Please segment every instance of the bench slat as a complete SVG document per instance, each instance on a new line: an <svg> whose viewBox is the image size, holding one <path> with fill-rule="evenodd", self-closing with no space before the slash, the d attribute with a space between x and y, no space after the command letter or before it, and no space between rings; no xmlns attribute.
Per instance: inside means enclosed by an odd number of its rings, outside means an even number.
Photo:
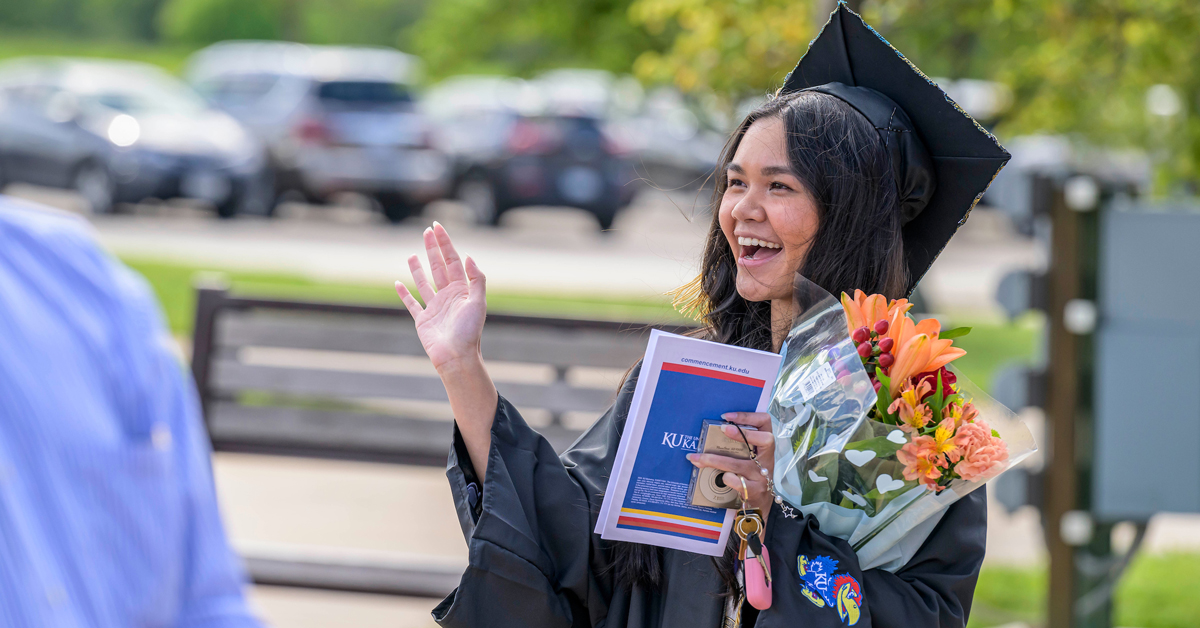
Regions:
<svg viewBox="0 0 1200 628"><path fill-rule="evenodd" d="M244 391L263 391L309 397L362 398L392 398L422 401L447 402L447 397L440 379L436 377L291 368L271 366L250 365L227 359L214 362L211 383L213 389L222 393L234 393ZM506 382L496 383L500 393L518 407L541 408L555 413L581 411L604 411L614 398L614 390L570 386L566 382L557 381L547 384L537 384Z"/></svg>
<svg viewBox="0 0 1200 628"><path fill-rule="evenodd" d="M414 597L441 598L447 595L459 584L462 574L461 570L450 570L433 566L403 566L325 562L268 558L250 555L243 558L251 578L256 584Z"/></svg>
<svg viewBox="0 0 1200 628"><path fill-rule="evenodd" d="M244 312L230 312L217 322L217 345L223 347L260 346L301 349L423 356L424 352L410 319L364 320L343 317L284 315L268 315ZM485 327L482 343L483 356L493 360L571 366L581 366L626 369L644 354L647 333L644 329L618 332L610 331L517 325L489 322Z"/></svg>
<svg viewBox="0 0 1200 628"><path fill-rule="evenodd" d="M444 466L452 441L452 424L448 421L413 419L393 416L298 408L245 406L223 400L210 406L209 431L214 450L391 462L428 466ZM559 426L536 428L560 453L578 438L580 432Z"/></svg>

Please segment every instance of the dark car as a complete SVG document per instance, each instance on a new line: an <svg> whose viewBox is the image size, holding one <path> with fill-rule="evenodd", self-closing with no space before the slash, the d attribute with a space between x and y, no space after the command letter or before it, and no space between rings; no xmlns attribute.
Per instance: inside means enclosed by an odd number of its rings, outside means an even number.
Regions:
<svg viewBox="0 0 1200 628"><path fill-rule="evenodd" d="M516 80L490 77L458 77L435 89L426 105L439 110L429 112L439 122L438 145L454 159L456 196L468 206L480 223L496 225L505 212L515 207L536 205L571 206L593 213L603 231L610 228L617 213L630 203L634 192L632 163L610 137L600 116L581 113L550 113L535 88Z"/></svg>
<svg viewBox="0 0 1200 628"><path fill-rule="evenodd" d="M537 205L571 206L586 210L595 216L602 230L610 229L618 211L629 204L633 192L629 184L633 178L632 168L606 138L597 119L586 117L552 116L530 117L519 116L509 127L504 151L497 158L466 163L457 188L459 198L467 204L481 221L495 225L505 211L515 207Z"/></svg>
<svg viewBox="0 0 1200 628"><path fill-rule="evenodd" d="M208 106L185 85L154 67L135 63L45 58L30 58L0 65L0 177L5 183L16 182L77 190L97 214L111 211L119 202L135 202L148 198L192 198L210 202L222 218L242 212L265 214L272 196L264 149L236 120Z"/></svg>

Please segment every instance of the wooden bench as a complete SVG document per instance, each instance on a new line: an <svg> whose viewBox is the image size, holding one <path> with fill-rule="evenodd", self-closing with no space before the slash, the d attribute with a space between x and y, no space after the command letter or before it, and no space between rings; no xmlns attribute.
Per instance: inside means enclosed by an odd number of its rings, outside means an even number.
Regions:
<svg viewBox="0 0 1200 628"><path fill-rule="evenodd" d="M197 288L192 367L214 451L312 457L444 467L452 438L452 425L444 388L425 357L409 313L402 308L307 302L237 296L218 286ZM582 424L563 420L576 413L593 420L612 403L619 374L643 356L649 328L636 324L490 314L485 325L482 347L502 394L529 416L543 417L538 429L561 452L579 435ZM299 554L293 558L246 556L247 566L255 583L440 598L457 584L458 574L421 566L312 561ZM611 373L601 386L585 376L605 368ZM662 329L684 334L689 328L667 326Z"/></svg>

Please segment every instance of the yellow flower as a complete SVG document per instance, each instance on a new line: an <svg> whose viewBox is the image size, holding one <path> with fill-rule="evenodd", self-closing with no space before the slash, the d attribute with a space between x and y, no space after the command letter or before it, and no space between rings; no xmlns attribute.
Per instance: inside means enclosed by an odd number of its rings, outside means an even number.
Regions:
<svg viewBox="0 0 1200 628"><path fill-rule="evenodd" d="M956 462L959 457L954 439L955 431L953 425L953 419L944 419L942 423L936 429L934 435L933 454L936 456L945 456L952 462Z"/></svg>
<svg viewBox="0 0 1200 628"><path fill-rule="evenodd" d="M933 414L928 405L920 402L931 390L931 386L925 381L921 381L914 387L910 381L888 408L889 413L899 412L902 423L900 427L906 431L912 431L924 427Z"/></svg>

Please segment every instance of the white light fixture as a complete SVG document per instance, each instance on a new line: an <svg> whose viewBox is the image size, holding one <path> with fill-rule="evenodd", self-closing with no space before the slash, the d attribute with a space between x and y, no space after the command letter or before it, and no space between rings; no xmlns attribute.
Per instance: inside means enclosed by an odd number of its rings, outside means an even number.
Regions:
<svg viewBox="0 0 1200 628"><path fill-rule="evenodd" d="M1169 85L1163 84L1156 84L1148 89L1146 95L1146 108L1152 114L1163 117L1171 117L1180 113L1183 106L1182 100L1176 90Z"/></svg>
<svg viewBox="0 0 1200 628"><path fill-rule="evenodd" d="M116 115L111 121L107 129L107 138L115 145L121 147L127 147L132 145L137 141L140 136L140 126L136 119L129 115L125 114Z"/></svg>

